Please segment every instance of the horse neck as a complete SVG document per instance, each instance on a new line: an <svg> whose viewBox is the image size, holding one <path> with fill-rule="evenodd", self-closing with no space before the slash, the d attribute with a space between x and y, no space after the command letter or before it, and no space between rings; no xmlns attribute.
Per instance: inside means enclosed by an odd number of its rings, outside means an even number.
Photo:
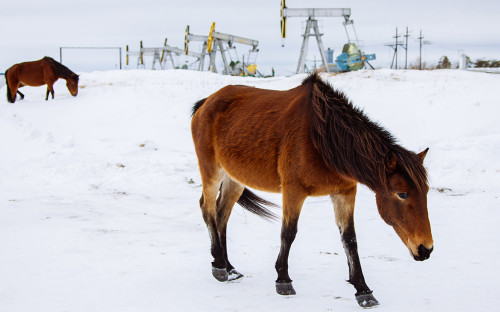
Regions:
<svg viewBox="0 0 500 312"><path fill-rule="evenodd" d="M71 79L74 74L70 69L58 62L50 58L49 63L53 70L55 74L58 78L62 78L66 80Z"/></svg>
<svg viewBox="0 0 500 312"><path fill-rule="evenodd" d="M387 161L389 155L393 155L401 171L405 173L418 189L424 189L427 185L427 174L424 166L416 154L395 143L395 139L384 129L360 115L353 118L346 118L349 120L333 121L326 140L322 143L323 147L321 153L325 162L329 168L354 179L367 186L375 192L386 192L388 183L388 172Z"/></svg>
<svg viewBox="0 0 500 312"><path fill-rule="evenodd" d="M427 186L427 173L421 161L417 155L396 144L392 135L380 126L370 120L363 112L352 105L342 92L334 90L329 84L322 81L316 72L303 81L306 92L310 92L311 116L311 136L313 144L322 157L327 167L331 170L355 179L375 191L387 191L387 168L386 163L387 157L391 154L395 157L399 166L410 178L419 189Z"/></svg>
<svg viewBox="0 0 500 312"><path fill-rule="evenodd" d="M314 145L321 155L328 168L358 181L375 191L385 190L387 183L385 167L385 157L391 151L399 152L400 148L394 143L394 139L388 132L369 120L362 112L354 107L343 97L334 97L334 103L326 103L332 101L325 98L315 103L312 124L312 136Z"/></svg>
<svg viewBox="0 0 500 312"><path fill-rule="evenodd" d="M395 148L393 143L385 137L376 132L378 129L363 128L364 125L351 125L349 129L341 128L336 128L332 135L332 141L339 142L333 148L333 152L337 155L331 160L335 160L334 167L338 170L354 178L371 189L375 191L385 190L387 183L385 160L386 155Z"/></svg>
<svg viewBox="0 0 500 312"><path fill-rule="evenodd" d="M71 79L72 79L74 73L66 67L64 65L60 65L61 67L56 73L60 79L61 78L62 78L66 80Z"/></svg>

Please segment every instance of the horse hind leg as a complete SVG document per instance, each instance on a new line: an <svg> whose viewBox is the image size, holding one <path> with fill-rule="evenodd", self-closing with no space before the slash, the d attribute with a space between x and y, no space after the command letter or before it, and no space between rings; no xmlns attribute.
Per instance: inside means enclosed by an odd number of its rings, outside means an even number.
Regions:
<svg viewBox="0 0 500 312"><path fill-rule="evenodd" d="M22 93L21 93L18 89L17 94L19 94L21 98L21 100L24 99L24 94Z"/></svg>
<svg viewBox="0 0 500 312"><path fill-rule="evenodd" d="M21 86L20 82L12 78L8 79L6 74L7 97L7 99L9 103L15 103L16 99L17 93L21 93L17 89ZM21 98L22 99L24 96L21 97Z"/></svg>
<svg viewBox="0 0 500 312"><path fill-rule="evenodd" d="M48 88L47 87L46 96L45 100L47 101L49 96L49 92L51 95L53 100L54 98L54 92L53 88L50 89Z"/></svg>
<svg viewBox="0 0 500 312"><path fill-rule="evenodd" d="M223 176L222 170L211 170L208 172L202 172L202 177L203 193L200 202L200 206L203 218L207 226L211 242L211 253L214 259L212 263L212 272L215 278L220 281L228 281L227 264L224 254L224 250L219 233L217 222L217 196L222 182Z"/></svg>
<svg viewBox="0 0 500 312"><path fill-rule="evenodd" d="M53 83L48 83L47 86L46 96L45 100L47 101L49 96L49 92L51 95L53 100L54 98L54 96Z"/></svg>
<svg viewBox="0 0 500 312"><path fill-rule="evenodd" d="M372 294L372 290L368 287L365 281L360 262L354 225L354 210L356 191L356 185L348 191L341 194L333 195L331 197L334 206L336 222L341 234L341 238L348 261L349 273L349 282L356 288L356 292L355 296L359 305L364 308L367 308L375 306L379 304L378 302Z"/></svg>
<svg viewBox="0 0 500 312"><path fill-rule="evenodd" d="M226 271L228 276L227 280L231 281L243 277L243 274L236 271L228 259L226 237L227 224L234 205L238 201L244 190L244 186L235 181L225 174L216 203L216 214L217 212L216 220L219 237L223 252L223 256L226 263Z"/></svg>

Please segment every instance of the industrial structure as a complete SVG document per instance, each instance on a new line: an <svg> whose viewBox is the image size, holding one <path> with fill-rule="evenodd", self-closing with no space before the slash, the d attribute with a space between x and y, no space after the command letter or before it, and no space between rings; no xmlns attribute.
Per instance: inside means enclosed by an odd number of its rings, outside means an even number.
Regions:
<svg viewBox="0 0 500 312"><path fill-rule="evenodd" d="M130 51L128 44L126 47L126 65L129 65L129 58L133 56L137 57L137 68L145 68L144 56L152 56L152 65L151 69L156 69L157 64L161 69L165 69L169 58L172 68L180 68L185 65L178 64L176 58L182 55L187 55L193 59L193 63L199 62L201 65L202 54L194 52L185 53L184 49L174 47L167 45L167 39L166 37L163 47L143 47L142 40L140 43L139 51Z"/></svg>
<svg viewBox="0 0 500 312"><path fill-rule="evenodd" d="M257 70L256 61L259 42L256 40L219 32L215 31L215 21L211 26L210 30L207 36L203 35L198 35L191 33L188 25L185 30L184 49L168 46L166 38L163 47L143 47L142 40L140 43L139 51L130 51L128 45L126 47L126 65L129 65L129 57L137 57L137 68L145 68L144 57L147 56L152 57L152 65L151 69L156 69L157 65L161 69L165 69L169 59L173 68L184 68L188 65L176 62L177 58L183 55L190 57L192 60L191 65L198 64L194 69L201 71L206 71L219 72L229 75L250 75L255 76L260 74ZM239 58L236 49L236 44L250 46L246 60L244 54ZM199 42L203 44L200 52L194 52L190 46L190 42ZM223 69L218 69L216 65L217 55L222 59ZM209 62L208 67L205 67L205 57L209 56Z"/></svg>
<svg viewBox="0 0 500 312"><path fill-rule="evenodd" d="M215 21L210 28L210 31L208 35L207 50L210 56L210 63L207 70L214 72L218 72L215 63L217 52L220 54L224 68L222 71L223 74L236 76L243 75L256 75L256 69L255 62L253 65L251 62L252 55L254 55L254 62L257 58L259 41L238 36L226 34L215 31ZM248 52L247 62L245 62L245 56L240 60L236 52L236 48L235 43L251 46L251 48ZM231 55L231 50L234 50L235 55L234 59Z"/></svg>
<svg viewBox="0 0 500 312"><path fill-rule="evenodd" d="M203 72L204 68L205 57L208 53L207 50L208 36L198 35L197 35L190 33L190 26L188 25L187 24L185 32L184 47L184 54L188 56L191 52L192 53L189 48L189 45L191 41L200 42L202 42L202 48L200 52L199 53L199 63L198 70Z"/></svg>
<svg viewBox="0 0 500 312"><path fill-rule="evenodd" d="M306 69L306 60L308 49L309 37L314 36L316 39L321 58L323 69L328 72L335 71L345 71L356 70L364 67L365 63L371 60L375 59L375 54L366 55L361 51L356 43L351 41L347 27L351 25L355 36L355 41L359 43L353 22L350 18L351 12L351 8L286 8L286 0L281 0L281 6L280 10L281 20L281 37L286 39L286 22L288 17L307 17L306 24L303 36L303 40L296 73L304 73ZM329 62L323 45L322 34L319 30L317 17L344 17L343 23L348 39L348 43L344 45L342 53L336 58L336 66ZM333 57L333 51L331 50L332 55Z"/></svg>

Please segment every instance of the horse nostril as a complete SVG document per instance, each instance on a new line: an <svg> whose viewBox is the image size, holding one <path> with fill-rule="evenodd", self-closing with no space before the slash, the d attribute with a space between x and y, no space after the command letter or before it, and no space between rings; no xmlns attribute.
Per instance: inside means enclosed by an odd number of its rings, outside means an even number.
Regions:
<svg viewBox="0 0 500 312"><path fill-rule="evenodd" d="M418 256L423 260L427 259L429 258L432 251L433 251L433 247L429 248L431 249L426 248L423 244L420 244L417 250L418 250Z"/></svg>

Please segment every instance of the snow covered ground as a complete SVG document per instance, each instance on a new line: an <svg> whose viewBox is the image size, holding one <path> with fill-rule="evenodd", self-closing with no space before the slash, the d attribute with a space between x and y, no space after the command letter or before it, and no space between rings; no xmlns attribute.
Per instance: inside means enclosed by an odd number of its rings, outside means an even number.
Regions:
<svg viewBox="0 0 500 312"><path fill-rule="evenodd" d="M266 222L236 206L229 223L228 244L231 261L246 277L233 283L218 283L210 273L209 238L199 210L200 180L190 132L190 111L193 103L228 84L244 84L273 89L288 89L299 84L304 76L263 79L232 77L188 71L110 71L81 74L79 95L71 98L63 80L55 85L56 100L44 101L45 88L23 88L25 100L10 104L5 101L5 86L0 91L0 311L349 311L360 310L354 298L354 288L345 282L348 270L329 198L311 198L306 201L299 225L299 231L290 256L290 273L298 294L292 298L276 295L274 265L279 249L280 222ZM323 77L345 92L353 102L395 135L405 147L418 152L430 146L426 162L430 176L429 211L436 249L427 262L415 262L395 233L378 215L373 193L364 187L359 187L355 213L360 256L367 282L380 302L379 311L492 311L496 309L500 275L500 189L500 126L499 75L452 70L426 71L403 71L377 70ZM261 193L265 199L280 203L280 195Z"/></svg>

